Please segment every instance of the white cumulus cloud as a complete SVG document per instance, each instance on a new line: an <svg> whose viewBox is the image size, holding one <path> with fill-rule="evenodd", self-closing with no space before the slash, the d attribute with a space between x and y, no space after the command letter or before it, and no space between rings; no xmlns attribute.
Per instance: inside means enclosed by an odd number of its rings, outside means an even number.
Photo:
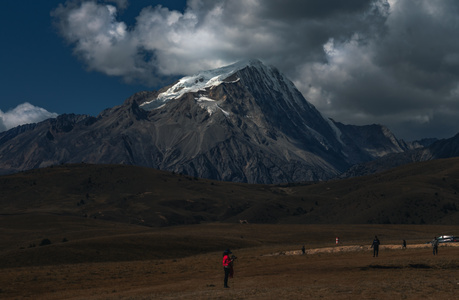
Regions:
<svg viewBox="0 0 459 300"><path fill-rule="evenodd" d="M17 107L8 111L4 112L0 109L0 132L5 131L18 126L31 123L36 123L44 120L50 118L54 118L59 115L55 113L49 112L43 108L38 107L26 102L17 106Z"/></svg>

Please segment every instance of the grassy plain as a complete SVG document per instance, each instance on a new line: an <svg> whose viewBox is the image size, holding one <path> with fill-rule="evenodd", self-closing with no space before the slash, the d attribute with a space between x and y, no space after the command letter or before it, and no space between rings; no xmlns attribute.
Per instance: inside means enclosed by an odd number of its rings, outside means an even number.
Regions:
<svg viewBox="0 0 459 300"><path fill-rule="evenodd" d="M63 165L0 177L0 299L301 299L454 299L459 291L459 247L441 246L438 256L433 256L426 242L439 235L459 235L459 157L404 166L378 174L330 182L274 185L252 185L214 181L138 167L107 165ZM235 263L235 277L230 280L230 289L223 289L222 252L229 247L238 258ZM373 258L369 246L376 234L382 242L379 258ZM400 249L403 238L408 242L408 250ZM307 255L299 255L303 244L307 250ZM246 219L251 224L239 224L240 219ZM340 237L340 245L335 245L335 237Z"/></svg>
<svg viewBox="0 0 459 300"><path fill-rule="evenodd" d="M49 223L43 225L49 229L45 233L53 243L45 246L26 247L33 232L41 232L42 228L30 228L25 221L22 228L8 228L8 218L2 217L1 230L3 235L10 231L9 239L13 244L1 243L0 299L257 299L439 299L453 299L459 290L459 247L440 246L439 255L433 256L431 250L424 243L436 235L459 232L459 226L429 225L329 225L245 224L214 223L162 228L126 225L87 219L54 220L49 216ZM230 289L223 289L223 273L221 265L222 250L230 248L237 257L234 278L230 279ZM382 244L379 257L373 258L369 245L376 233ZM363 246L360 250L354 251L321 252L320 249L345 248L349 246ZM409 244L406 250L401 249L401 239L406 239ZM300 249L303 244L310 254L300 255ZM340 236L340 246L335 245L335 236ZM69 242L59 241L64 233Z"/></svg>

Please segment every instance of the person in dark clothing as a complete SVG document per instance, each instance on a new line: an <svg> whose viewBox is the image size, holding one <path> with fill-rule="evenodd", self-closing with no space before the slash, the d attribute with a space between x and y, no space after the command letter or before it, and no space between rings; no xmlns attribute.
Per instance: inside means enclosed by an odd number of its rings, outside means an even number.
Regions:
<svg viewBox="0 0 459 300"><path fill-rule="evenodd" d="M230 257L230 253L231 254L233 253L228 249L223 252L223 258L224 278L224 288L229 288L228 283L228 278L231 277L232 277L233 269L233 261L234 259Z"/></svg>
<svg viewBox="0 0 459 300"><path fill-rule="evenodd" d="M302 253L304 256L305 252L305 248L304 244L302 248L301 251L302 249Z"/></svg>
<svg viewBox="0 0 459 300"><path fill-rule="evenodd" d="M402 249L406 249L406 240L404 239L402 243Z"/></svg>
<svg viewBox="0 0 459 300"><path fill-rule="evenodd" d="M379 248L380 242L377 236L376 235L371 246L372 249L373 247L373 257L378 257L379 252Z"/></svg>
<svg viewBox="0 0 459 300"><path fill-rule="evenodd" d="M438 247L439 241L436 236L435 238L434 236L434 238L431 242L432 245L433 255L437 255L438 253Z"/></svg>

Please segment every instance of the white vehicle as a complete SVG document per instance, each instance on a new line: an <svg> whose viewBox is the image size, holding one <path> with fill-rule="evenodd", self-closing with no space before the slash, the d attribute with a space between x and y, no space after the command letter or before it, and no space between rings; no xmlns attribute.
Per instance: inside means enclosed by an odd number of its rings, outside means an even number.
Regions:
<svg viewBox="0 0 459 300"><path fill-rule="evenodd" d="M439 243L444 243L455 242L459 242L459 237L457 237L450 235L441 235L443 236L438 236L437 239ZM431 241L427 242L430 243L431 243Z"/></svg>

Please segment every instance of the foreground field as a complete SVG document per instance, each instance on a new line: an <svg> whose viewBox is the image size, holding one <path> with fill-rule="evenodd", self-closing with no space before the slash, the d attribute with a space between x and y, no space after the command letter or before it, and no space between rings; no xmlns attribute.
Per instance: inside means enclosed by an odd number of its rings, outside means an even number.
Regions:
<svg viewBox="0 0 459 300"><path fill-rule="evenodd" d="M344 299L436 299L440 298L453 299L459 290L459 262L456 248L440 248L440 254L434 257L429 250L413 249L381 252L380 257L374 259L368 251L352 253L332 254L265 256L260 253L260 249L237 250L238 259L235 268L235 277L230 280L230 289L223 289L219 253L214 253L173 260L154 260L114 263L97 263L10 269L3 270L0 276L2 284L2 299L18 299L22 298L41 299L297 299L301 298Z"/></svg>
<svg viewBox="0 0 459 300"><path fill-rule="evenodd" d="M123 235L106 229L96 232L106 247L87 241L95 241L88 228L85 238L65 230L70 242L25 249L8 249L1 252L0 299L200 299L364 299L453 299L459 291L459 247L443 245L439 250L439 255L433 256L430 248L422 244L436 235L457 232L459 227L448 226L382 225L294 225L206 224L163 229L123 228ZM238 258L235 263L235 276L230 282L231 289L223 289L222 252L228 246ZM368 247L375 233L379 235L382 245L379 257L373 258ZM352 248L359 245L350 251L319 251L326 249ZM400 246L402 238L408 240L408 249L402 250ZM297 255L303 243L310 254ZM338 247L334 245L335 236L339 236L342 242ZM195 245L195 238L200 237L202 251ZM99 253L99 259L94 258L94 253ZM15 243L20 243L20 237L16 237ZM209 250L215 247L222 251ZM130 251L138 254L129 256ZM27 230L22 229L24 237Z"/></svg>

